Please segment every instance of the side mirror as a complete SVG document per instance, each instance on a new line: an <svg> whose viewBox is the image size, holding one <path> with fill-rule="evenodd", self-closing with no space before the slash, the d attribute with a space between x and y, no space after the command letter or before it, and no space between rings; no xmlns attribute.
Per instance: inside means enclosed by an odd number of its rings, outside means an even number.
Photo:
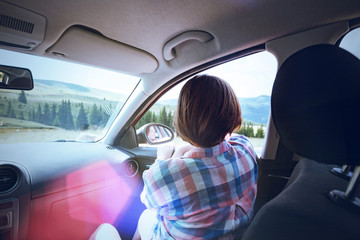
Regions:
<svg viewBox="0 0 360 240"><path fill-rule="evenodd" d="M165 125L156 123L150 123L143 126L137 130L137 135L138 143L159 144L169 142L173 140L175 135L172 129Z"/></svg>
<svg viewBox="0 0 360 240"><path fill-rule="evenodd" d="M4 89L25 90L30 90L34 88L33 78L30 70L24 68L20 68L16 67L0 65L0 89Z"/></svg>

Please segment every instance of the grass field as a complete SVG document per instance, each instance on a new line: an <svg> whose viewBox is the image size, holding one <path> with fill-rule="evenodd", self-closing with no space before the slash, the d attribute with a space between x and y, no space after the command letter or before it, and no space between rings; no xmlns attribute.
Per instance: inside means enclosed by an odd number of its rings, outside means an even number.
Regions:
<svg viewBox="0 0 360 240"><path fill-rule="evenodd" d="M0 117L0 144L9 143L36 142L47 142L59 140L74 140L78 139L87 140L94 140L98 137L95 136L102 136L103 134L101 130L76 131L72 130L67 130L30 121L16 119L10 118Z"/></svg>
<svg viewBox="0 0 360 240"><path fill-rule="evenodd" d="M258 156L260 156L263 148L264 146L265 138L249 138L249 139L253 145L256 152Z"/></svg>

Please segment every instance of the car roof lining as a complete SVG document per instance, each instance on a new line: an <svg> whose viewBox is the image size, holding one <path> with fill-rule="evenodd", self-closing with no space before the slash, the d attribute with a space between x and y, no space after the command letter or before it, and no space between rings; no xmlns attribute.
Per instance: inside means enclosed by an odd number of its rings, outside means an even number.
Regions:
<svg viewBox="0 0 360 240"><path fill-rule="evenodd" d="M73 25L82 25L99 32L102 36L146 52L155 57L159 65L156 71L151 73L142 73L134 72L133 74L149 82L144 88L151 86L154 81L163 83L183 72L209 61L258 45L277 38L317 26L360 16L360 9L357 1L351 1L344 5L341 1L315 1L310 0L290 2L281 0L271 1L262 0L256 1L225 1L220 4L217 0L199 1L184 1L167 0L159 1L109 0L106 5L102 1L72 0L57 1L53 0L48 5L39 0L14 0L10 3L20 6L45 17L47 21L46 32L43 42L32 51L18 50L33 54L54 57L47 49L57 42L64 32ZM163 48L170 39L189 30L205 31L214 36L214 44L202 44L210 47L198 48L198 44L193 44L183 47L183 55L177 57L170 63L163 58ZM197 57L191 54L195 50L201 56ZM289 11L283 12L280 6L284 6ZM109 60L105 57L97 62ZM85 55L83 59L77 61L86 62ZM303 12L307 13L304 19ZM124 71L120 67L119 71Z"/></svg>

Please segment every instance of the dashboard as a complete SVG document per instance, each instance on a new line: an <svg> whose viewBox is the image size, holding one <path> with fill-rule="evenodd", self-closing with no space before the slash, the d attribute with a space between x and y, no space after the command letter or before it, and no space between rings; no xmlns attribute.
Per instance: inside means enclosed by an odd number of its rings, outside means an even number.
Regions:
<svg viewBox="0 0 360 240"><path fill-rule="evenodd" d="M138 218L145 207L141 203L139 197L143 187L141 174L155 159L134 154L125 149L117 148L100 143L58 142L44 143L6 144L0 145L0 239L10 240L23 239L87 239L96 228L102 223L110 223L117 227L123 239L130 238L135 230ZM139 149L134 151L143 152Z"/></svg>

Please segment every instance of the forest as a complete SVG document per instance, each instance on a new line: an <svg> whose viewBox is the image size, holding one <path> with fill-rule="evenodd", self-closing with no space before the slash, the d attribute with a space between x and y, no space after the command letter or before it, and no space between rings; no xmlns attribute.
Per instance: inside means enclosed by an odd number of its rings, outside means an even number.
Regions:
<svg viewBox="0 0 360 240"><path fill-rule="evenodd" d="M168 126L174 130L173 127L173 113L170 109L168 112L165 106L164 106L158 115L157 113L156 115L155 111L151 111L151 109L145 113L145 115L140 119L136 125L136 129L137 129L144 125L148 123L160 123L165 125ZM246 119L243 123L241 128L236 132L238 133L248 137L263 138L265 137L265 134L264 127L261 123L260 127L254 127L254 123L251 121L246 121Z"/></svg>
<svg viewBox="0 0 360 240"><path fill-rule="evenodd" d="M72 103L70 99L64 99L60 102L45 103L37 102L29 103L26 96L25 92L21 91L16 98L12 98L0 97L0 116L15 119L25 120L33 122L40 123L49 127L56 127L68 130L82 130L103 128L106 124L114 109L116 102L106 101L91 104L87 103L79 102ZM173 128L173 123L174 111L172 107L163 105L162 107L155 103L154 107L147 111L144 115L138 122L135 127L138 128L148 123L161 123L170 127ZM238 133L248 137L263 138L265 135L264 126L245 119L242 126ZM11 123L7 123L8 126L2 126L5 127L11 127Z"/></svg>
<svg viewBox="0 0 360 240"><path fill-rule="evenodd" d="M112 114L113 108L111 103L103 105L98 104L94 104L90 107L85 108L83 103L73 103L69 100L62 100L61 103L54 102L50 103L44 102L46 103L28 103L24 90L19 93L19 94L17 99L12 99L0 96L1 103L0 106L0 116L3 117L25 120L40 123L49 126L57 127L68 130L86 130L90 128L97 128L105 126L109 117Z"/></svg>

